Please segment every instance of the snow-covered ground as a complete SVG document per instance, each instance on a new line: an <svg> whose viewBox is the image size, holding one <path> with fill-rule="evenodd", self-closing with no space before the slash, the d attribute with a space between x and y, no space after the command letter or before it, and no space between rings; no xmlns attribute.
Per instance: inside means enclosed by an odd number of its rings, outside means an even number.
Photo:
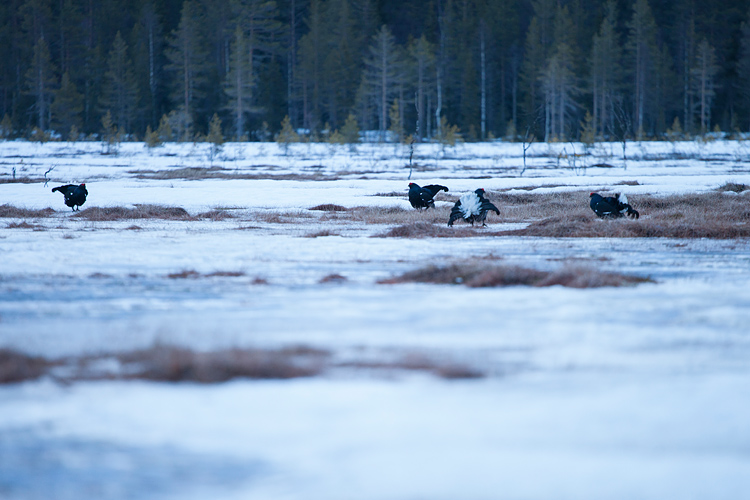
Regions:
<svg viewBox="0 0 750 500"><path fill-rule="evenodd" d="M469 380L447 380L420 373L334 370L313 378L282 381L235 381L210 385L96 381L61 385L50 378L0 387L0 498L211 499L738 499L750 492L750 240L566 239L515 237L435 238L370 238L389 226L340 220L309 209L319 204L408 207L409 149L391 145L340 146L294 144L285 152L275 144L227 144L212 161L207 144L168 145L149 151L141 144L122 144L117 154L104 155L101 143L0 143L0 182L16 175L36 182L0 184L0 203L28 209L55 208L52 218L0 220L0 346L49 357L132 350L164 342L206 351L229 347L270 348L301 345L329 350L337 360L376 360L402 352L476 367L488 376ZM585 156L582 144L532 144L523 171L522 144L416 145L411 181L449 185L452 195L480 188L537 194L557 190L624 191L637 208L638 195L704 192L730 182L750 184L750 142L717 141L701 143L629 143L624 158L620 144L600 144ZM447 264L470 258L551 270L573 261L603 270L649 277L656 282L633 287L589 289L511 287L478 289L449 285L380 285L376 281L430 264ZM83 208L153 204L183 207L192 215L220 208L236 215L235 219L92 221L74 217L52 185L86 182L90 195ZM226 178L155 178L154 171L214 168ZM167 277L183 271L200 273L194 280ZM346 277L344 282L319 283L332 273ZM294 221L260 217L275 212ZM502 217L487 220L495 229L503 224ZM326 229L332 236L307 237Z"/></svg>

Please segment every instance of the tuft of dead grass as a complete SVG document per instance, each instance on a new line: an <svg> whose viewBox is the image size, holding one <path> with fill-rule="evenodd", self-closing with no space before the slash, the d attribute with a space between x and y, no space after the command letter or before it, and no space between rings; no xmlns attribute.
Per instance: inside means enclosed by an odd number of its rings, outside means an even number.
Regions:
<svg viewBox="0 0 750 500"><path fill-rule="evenodd" d="M421 221L418 221L394 227L382 233L372 236L384 238L390 237L403 238L456 238L483 235L480 231L468 228L450 228L443 224L437 224Z"/></svg>
<svg viewBox="0 0 750 500"><path fill-rule="evenodd" d="M220 221L236 217L228 212L224 210L215 209L197 215L196 217L200 219L209 219L213 221Z"/></svg>
<svg viewBox="0 0 750 500"><path fill-rule="evenodd" d="M349 280L345 276L335 273L334 274L330 274L320 279L318 283L325 284L339 284L347 282Z"/></svg>
<svg viewBox="0 0 750 500"><path fill-rule="evenodd" d="M136 219L186 220L196 220L186 210L180 207L175 207L147 204L138 204L135 208L117 207L90 207L76 213L73 217L77 217L92 221L112 221Z"/></svg>
<svg viewBox="0 0 750 500"><path fill-rule="evenodd" d="M380 284L418 283L449 284L462 284L473 288L486 287L525 286L543 287L558 285L575 288L615 287L639 284L652 281L647 278L600 271L595 269L581 266L565 266L555 271L543 271L516 266L485 265L477 263L453 264L446 266L437 266L433 265L405 273L399 276L379 281Z"/></svg>
<svg viewBox="0 0 750 500"><path fill-rule="evenodd" d="M717 191L726 192L731 192L740 193L750 189L750 187L744 184L731 182L728 182L718 188L717 187Z"/></svg>
<svg viewBox="0 0 750 500"><path fill-rule="evenodd" d="M340 234L334 231L327 229L319 231L312 233L307 234L303 237L310 238L314 238L332 236L340 236Z"/></svg>
<svg viewBox="0 0 750 500"><path fill-rule="evenodd" d="M183 270L179 272L167 274L166 277L170 279L192 279L216 277L238 277L245 276L245 273L241 271L217 271L207 274L203 274L191 269Z"/></svg>
<svg viewBox="0 0 750 500"><path fill-rule="evenodd" d="M47 208L39 210L20 208L8 204L0 205L0 218L48 218L53 216L56 212L51 208Z"/></svg>
<svg viewBox="0 0 750 500"><path fill-rule="evenodd" d="M151 348L118 355L119 362L133 368L126 371L133 374L128 377L158 381L211 383L222 382L236 378L265 379L288 379L318 375L323 371L327 359L330 355L328 351L306 347L293 347L274 350L258 349L230 349L211 352L198 352L180 347L158 345Z"/></svg>
<svg viewBox="0 0 750 500"><path fill-rule="evenodd" d="M45 179L41 178L32 178L25 176L24 177L8 178L0 178L0 184L7 184L18 183L22 184L41 183L45 182Z"/></svg>
<svg viewBox="0 0 750 500"><path fill-rule="evenodd" d="M321 204L313 207L308 210L314 211L335 212L344 212L348 210L347 208L340 205L334 204Z"/></svg>
<svg viewBox="0 0 750 500"><path fill-rule="evenodd" d="M47 372L47 371L53 363L40 357L30 356L14 350L4 348L0 350L0 384L14 383L38 378Z"/></svg>
<svg viewBox="0 0 750 500"><path fill-rule="evenodd" d="M31 224L25 221L19 223L13 222L15 223L9 223L6 227L9 229L31 229L39 231L40 230L45 230L43 227L35 224Z"/></svg>

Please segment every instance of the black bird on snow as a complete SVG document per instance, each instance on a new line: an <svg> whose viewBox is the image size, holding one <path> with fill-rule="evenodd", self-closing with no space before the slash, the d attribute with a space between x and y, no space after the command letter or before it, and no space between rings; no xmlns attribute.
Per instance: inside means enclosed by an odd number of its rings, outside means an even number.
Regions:
<svg viewBox="0 0 750 500"><path fill-rule="evenodd" d="M485 222L486 216L488 211L493 211L498 215L500 214L499 209L493 204L488 199L484 198L485 189L478 188L474 192L463 195L455 204L452 209L448 223L448 226L452 226L455 220L462 219L474 226L474 222L481 222L482 226L486 226Z"/></svg>
<svg viewBox="0 0 750 500"><path fill-rule="evenodd" d="M79 207L85 203L88 192L85 186L85 183L78 185L69 184L53 188L51 192L60 191L64 196L64 201L66 205L70 207L76 212L78 206Z"/></svg>
<svg viewBox="0 0 750 500"><path fill-rule="evenodd" d="M434 208L434 202L433 198L441 191L449 191L448 187L440 185L429 185L422 187L413 182L409 184L409 191L408 195L411 206L416 209L429 208Z"/></svg>
<svg viewBox="0 0 750 500"><path fill-rule="evenodd" d="M597 193L590 193L590 206L599 218L621 218L625 216L635 219L639 219L639 212L633 208L628 202L627 198L624 194L616 193L614 197L603 197Z"/></svg>

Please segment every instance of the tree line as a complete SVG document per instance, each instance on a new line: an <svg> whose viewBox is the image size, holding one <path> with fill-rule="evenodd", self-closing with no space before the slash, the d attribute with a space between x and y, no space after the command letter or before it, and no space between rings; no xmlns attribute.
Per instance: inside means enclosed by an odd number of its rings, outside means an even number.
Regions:
<svg viewBox="0 0 750 500"><path fill-rule="evenodd" d="M750 130L750 5L744 0L375 0L6 0L0 7L0 136L13 137L55 133L64 138L80 138L113 130L138 139L159 131L163 140L192 140L220 118L225 136L238 140L269 140L280 132L303 130L313 138L350 137L352 130L370 130L402 140L431 140L459 134L465 140L530 137L546 140L614 140L704 134L717 129L729 132Z"/></svg>

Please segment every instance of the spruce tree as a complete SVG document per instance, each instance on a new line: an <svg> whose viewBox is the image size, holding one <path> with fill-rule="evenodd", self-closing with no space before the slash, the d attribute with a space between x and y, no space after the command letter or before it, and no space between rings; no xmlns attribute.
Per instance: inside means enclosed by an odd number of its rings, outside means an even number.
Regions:
<svg viewBox="0 0 750 500"><path fill-rule="evenodd" d="M83 97L78 91L75 85L70 79L69 73L65 72L62 77L60 87L55 93L55 97L51 107L52 123L52 127L62 133L70 131L73 126L80 129L82 125Z"/></svg>

